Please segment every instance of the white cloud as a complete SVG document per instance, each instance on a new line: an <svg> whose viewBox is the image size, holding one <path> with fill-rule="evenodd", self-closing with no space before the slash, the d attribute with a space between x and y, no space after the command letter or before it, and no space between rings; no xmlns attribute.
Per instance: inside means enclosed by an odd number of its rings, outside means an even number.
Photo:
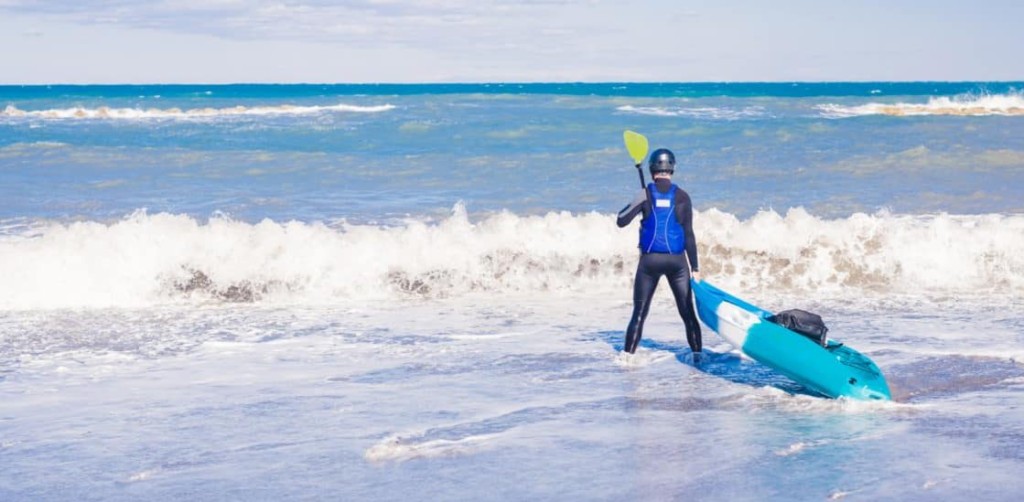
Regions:
<svg viewBox="0 0 1024 502"><path fill-rule="evenodd" d="M138 2L127 0L90 0L41 2L21 0L5 0L0 7L15 13L45 15L80 24L111 24L172 32L210 35L227 39L267 39L330 42L414 44L427 42L436 43L468 37L484 38L498 36L518 38L525 42L529 40L530 25L537 24L539 29L557 29L559 23L555 20L554 11L595 4L597 0L521 0L517 2L494 0L359 0L343 2L316 0L196 0L149 2ZM364 40L368 36L375 36L375 40Z"/></svg>
<svg viewBox="0 0 1024 502"><path fill-rule="evenodd" d="M649 0L641 2L614 0L209 0L52 0L48 1L0 0L0 43L30 47L7 54L0 67L0 82L61 78L76 81L97 74L108 80L134 80L153 54L161 54L163 67L149 70L143 78L201 81L457 81L652 80L807 80L996 79L1019 78L1024 69L1014 50L1024 44L1024 34L1014 22L1024 14L1024 3L996 0L946 9L902 9L883 2L819 2L811 0L781 0L772 3L747 0ZM137 60L130 65L110 55L132 51ZM46 33L25 45L24 33ZM950 23L960 29L944 30Z"/></svg>

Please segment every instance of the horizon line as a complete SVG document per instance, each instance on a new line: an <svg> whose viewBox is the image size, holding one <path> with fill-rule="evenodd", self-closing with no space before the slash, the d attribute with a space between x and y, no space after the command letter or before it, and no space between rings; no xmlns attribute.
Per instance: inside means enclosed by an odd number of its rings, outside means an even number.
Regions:
<svg viewBox="0 0 1024 502"><path fill-rule="evenodd" d="M384 86L475 85L681 85L735 85L768 84L773 85L796 84L816 85L829 84L1007 84L1024 83L1024 79L1019 80L736 80L654 81L478 81L440 81L406 82L387 81L377 82L274 82L270 81L234 82L112 82L70 83L62 82L40 83L0 83L0 87L84 86L239 86L243 85L320 86Z"/></svg>

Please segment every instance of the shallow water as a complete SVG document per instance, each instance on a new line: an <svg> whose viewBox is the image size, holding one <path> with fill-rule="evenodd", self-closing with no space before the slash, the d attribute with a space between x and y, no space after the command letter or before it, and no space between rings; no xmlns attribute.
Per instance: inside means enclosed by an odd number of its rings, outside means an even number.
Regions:
<svg viewBox="0 0 1024 502"><path fill-rule="evenodd" d="M836 323L845 340L873 358L888 375L896 403L864 403L816 398L766 367L736 355L709 333L710 360L695 368L666 294L661 294L639 353L620 356L622 318L629 316L627 300L583 302L571 297L555 303L514 297L501 304L426 301L391 307L303 308L216 307L135 311L106 310L6 316L2 414L5 499L309 498L587 498L824 499L839 496L928 500L974 496L1006 501L1022 487L1016 471L1023 458L1021 333L999 325L1024 322L1020 317L992 322L964 353L950 334L966 311L875 313L870 324ZM842 307L828 317L842 319Z"/></svg>
<svg viewBox="0 0 1024 502"><path fill-rule="evenodd" d="M850 500L1017 500L1024 453L1024 309L1024 217L1019 193L1024 177L1018 90L977 84L825 84L806 88L741 86L667 87L391 88L228 87L0 88L0 339L0 500L557 499ZM660 289L638 354L619 354L630 308L636 228L615 229L612 215L633 196L638 181L620 142L625 127L675 149L681 162L676 178L692 194L704 278L766 309L804 308L823 315L834 337L874 359L889 380L894 403L821 399L704 331L710 360L695 366L667 288Z"/></svg>

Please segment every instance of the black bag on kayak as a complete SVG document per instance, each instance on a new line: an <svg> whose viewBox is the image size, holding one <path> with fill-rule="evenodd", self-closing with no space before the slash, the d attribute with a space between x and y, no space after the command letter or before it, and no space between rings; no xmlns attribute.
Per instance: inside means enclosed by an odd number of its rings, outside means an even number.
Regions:
<svg viewBox="0 0 1024 502"><path fill-rule="evenodd" d="M776 314L767 318L767 320L776 324L780 325L807 337L815 341L823 347L827 346L827 341L826 337L828 329L819 315L801 310L797 309L792 309L776 313Z"/></svg>

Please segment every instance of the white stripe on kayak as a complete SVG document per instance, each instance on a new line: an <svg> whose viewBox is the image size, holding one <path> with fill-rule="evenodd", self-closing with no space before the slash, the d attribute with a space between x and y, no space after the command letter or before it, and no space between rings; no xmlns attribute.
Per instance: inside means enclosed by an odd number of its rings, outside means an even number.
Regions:
<svg viewBox="0 0 1024 502"><path fill-rule="evenodd" d="M759 316L727 302L723 301L719 305L716 312L719 320L718 328L718 334L735 347L742 351L750 328L761 321Z"/></svg>

